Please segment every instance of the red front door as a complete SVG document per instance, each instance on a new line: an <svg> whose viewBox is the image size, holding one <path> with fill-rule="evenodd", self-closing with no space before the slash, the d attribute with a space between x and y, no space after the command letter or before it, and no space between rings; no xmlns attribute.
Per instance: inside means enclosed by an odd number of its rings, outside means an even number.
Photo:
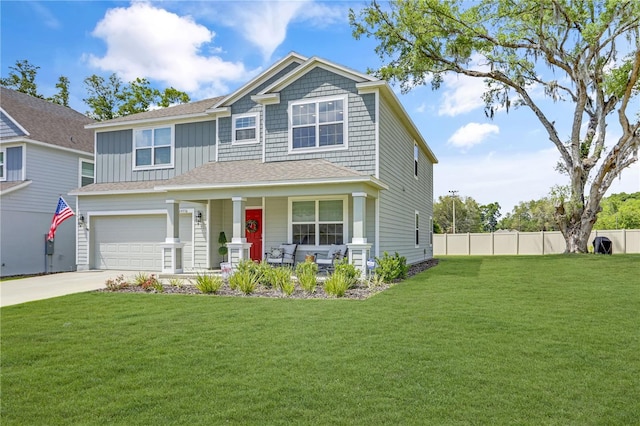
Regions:
<svg viewBox="0 0 640 426"><path fill-rule="evenodd" d="M246 209L246 218L245 229L247 242L252 244L250 251L250 256L252 260L260 261L262 258L262 236L263 232L262 223L262 209Z"/></svg>

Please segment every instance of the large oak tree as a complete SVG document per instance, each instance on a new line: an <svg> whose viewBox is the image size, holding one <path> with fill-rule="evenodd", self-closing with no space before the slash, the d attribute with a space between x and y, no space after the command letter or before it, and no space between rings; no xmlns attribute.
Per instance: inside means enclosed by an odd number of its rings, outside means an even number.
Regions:
<svg viewBox="0 0 640 426"><path fill-rule="evenodd" d="M358 13L351 11L350 20L355 37L367 36L375 38L379 43L376 49L384 64L377 72L381 78L399 81L404 92L429 82L436 90L447 72L483 79L487 85L484 97L487 114L491 117L497 108L528 107L535 115L560 154L560 168L570 177L565 197L559 190L554 215L565 238L567 252L586 252L590 232L597 217L604 194L621 171L636 162L640 136L640 115L638 103L640 64L640 2L615 0L604 1L586 0L394 0L383 5L374 2ZM550 102L538 100L531 92L543 88L547 99L568 104L565 123L570 123L569 139L563 139L547 108ZM619 135L610 148L605 145L606 131ZM470 59L480 56L486 67L476 67Z"/></svg>

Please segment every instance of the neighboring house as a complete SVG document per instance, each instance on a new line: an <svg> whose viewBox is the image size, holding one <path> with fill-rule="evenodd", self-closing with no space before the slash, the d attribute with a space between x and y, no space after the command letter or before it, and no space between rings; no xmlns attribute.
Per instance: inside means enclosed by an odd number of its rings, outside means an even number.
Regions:
<svg viewBox="0 0 640 426"><path fill-rule="evenodd" d="M367 258L397 251L411 264L433 257L432 235L433 165L438 161L387 83L320 58L307 58L293 52L230 95L114 119L86 126L96 132L96 183L71 192L78 197L78 208L87 220L87 226L78 229L78 269L114 269L177 272L220 267L218 236L223 231L228 239L229 257L233 265L243 258L261 259L270 248L286 243L298 243L296 257L299 262L307 254L329 249L331 244L347 244L349 260L364 271Z"/></svg>
<svg viewBox="0 0 640 426"><path fill-rule="evenodd" d="M93 183L93 132L83 127L95 121L69 108L5 88L0 88L0 251L1 275L6 276L49 272L72 271L76 269L76 220L69 219L59 225L55 237L52 255L45 255L45 241L60 195L75 210L76 200L74 196L66 196L69 191L80 186Z"/></svg>

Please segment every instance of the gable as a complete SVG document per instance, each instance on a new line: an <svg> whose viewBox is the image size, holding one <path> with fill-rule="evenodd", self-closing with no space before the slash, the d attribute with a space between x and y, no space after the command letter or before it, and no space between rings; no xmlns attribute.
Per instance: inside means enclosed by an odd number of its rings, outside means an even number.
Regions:
<svg viewBox="0 0 640 426"><path fill-rule="evenodd" d="M0 138L12 138L19 137L27 135L26 131L22 128L7 114L4 111L0 110Z"/></svg>

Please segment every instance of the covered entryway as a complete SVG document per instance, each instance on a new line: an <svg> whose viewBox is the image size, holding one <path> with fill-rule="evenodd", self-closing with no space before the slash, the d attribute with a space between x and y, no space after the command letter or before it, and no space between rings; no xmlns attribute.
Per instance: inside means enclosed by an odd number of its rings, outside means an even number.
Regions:
<svg viewBox="0 0 640 426"><path fill-rule="evenodd" d="M162 271L162 253L161 244L165 243L166 231L166 215L162 214L152 215L102 216L92 218L93 258L93 268L100 269L132 270L139 271ZM180 240L185 243L183 254L185 267L191 268L193 264L193 223L191 214L180 214Z"/></svg>

